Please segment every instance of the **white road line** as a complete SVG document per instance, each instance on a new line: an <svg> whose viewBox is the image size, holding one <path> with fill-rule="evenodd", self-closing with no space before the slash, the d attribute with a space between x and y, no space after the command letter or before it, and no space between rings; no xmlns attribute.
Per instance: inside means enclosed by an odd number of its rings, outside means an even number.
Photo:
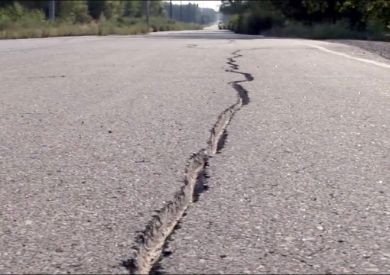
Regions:
<svg viewBox="0 0 390 275"><path fill-rule="evenodd" d="M356 57L343 53L325 48L320 46L314 45L311 46L319 50L341 56L351 59L367 63L375 65L381 67L385 68L390 69L390 64L388 64L381 62L376 61L362 58Z"/></svg>

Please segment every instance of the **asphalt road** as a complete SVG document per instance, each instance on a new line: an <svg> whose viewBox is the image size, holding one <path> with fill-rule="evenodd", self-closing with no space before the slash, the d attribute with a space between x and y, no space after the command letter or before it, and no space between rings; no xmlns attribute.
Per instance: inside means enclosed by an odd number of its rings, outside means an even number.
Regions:
<svg viewBox="0 0 390 275"><path fill-rule="evenodd" d="M225 31L207 30L203 31L158 33L144 36L75 37L0 41L0 273L129 273L121 263L130 259L137 234L144 229L154 214L171 200L183 184L184 170L190 156L206 146L212 128L220 114L237 101L237 93L230 82L244 80L244 75L230 71L233 64L239 65L235 71L253 75L253 81L239 82L249 95L249 103L237 111L227 128L227 139L219 154L209 158L207 189L187 210L179 226L166 241L163 255L153 269L170 273L384 273L390 272L390 111L390 62L373 54L359 55L358 49L345 45L310 40L278 39L238 35Z"/></svg>

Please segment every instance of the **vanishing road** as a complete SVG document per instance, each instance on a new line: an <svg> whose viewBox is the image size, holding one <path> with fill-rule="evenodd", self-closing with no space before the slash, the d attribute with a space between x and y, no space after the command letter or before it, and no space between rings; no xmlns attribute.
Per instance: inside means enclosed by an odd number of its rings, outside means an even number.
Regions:
<svg viewBox="0 0 390 275"><path fill-rule="evenodd" d="M270 39L262 37L237 35L226 31L205 30L188 32L171 32L137 36L75 37L0 41L0 273L352 273L389 273L390 265L390 61L349 46L329 42L293 39Z"/></svg>

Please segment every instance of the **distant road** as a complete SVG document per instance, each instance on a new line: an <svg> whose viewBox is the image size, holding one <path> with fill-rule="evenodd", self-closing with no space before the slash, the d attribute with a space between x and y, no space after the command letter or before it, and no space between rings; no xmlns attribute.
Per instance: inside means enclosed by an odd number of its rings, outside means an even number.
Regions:
<svg viewBox="0 0 390 275"><path fill-rule="evenodd" d="M299 39L268 39L258 36L238 35L214 28L202 31L168 32L137 36L73 37L0 41L0 273L125 273L146 270L183 273L387 273L390 269L390 61L347 45ZM194 184L196 201L189 200L185 185ZM165 245L160 258L159 245ZM146 228L148 223L153 227L153 232ZM175 228L169 239L170 227Z"/></svg>

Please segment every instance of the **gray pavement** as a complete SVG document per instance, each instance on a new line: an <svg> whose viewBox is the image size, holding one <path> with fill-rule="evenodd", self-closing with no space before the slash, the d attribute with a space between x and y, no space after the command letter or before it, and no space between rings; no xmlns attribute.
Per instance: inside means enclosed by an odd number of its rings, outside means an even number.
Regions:
<svg viewBox="0 0 390 275"><path fill-rule="evenodd" d="M191 154L206 146L210 130L221 112L236 101L236 93L227 82L243 79L240 75L227 72L227 59L238 49L243 56L236 59L240 71L252 74L255 80L241 84L249 91L250 103L239 111L229 125L227 142L221 152L209 160L209 189L190 208L167 244L165 256L159 262L160 270L170 273L273 273L314 273L335 272L385 273L390 271L389 129L390 71L387 61L378 57L371 59L379 65L354 60L354 48L317 41L239 36L228 32L211 30L195 32L172 32L130 37L88 37L37 39L0 41L0 202L0 273L128 273L121 263L129 258L138 231L143 230L155 211L169 201L182 184L185 164ZM351 59L324 51L317 47L348 53Z"/></svg>
<svg viewBox="0 0 390 275"><path fill-rule="evenodd" d="M228 137L225 149L210 162L210 191L205 193L182 221L180 230L176 231L167 249L173 254L162 260L161 269L168 273L330 273L388 273L390 269L390 218L389 153L390 133L388 128L390 103L388 93L390 85L389 71L324 53L297 46L287 48L284 42L272 42L273 48L242 51L243 56L238 62L242 71L252 73L255 81L242 84L249 92L251 102L236 115L228 129Z"/></svg>

